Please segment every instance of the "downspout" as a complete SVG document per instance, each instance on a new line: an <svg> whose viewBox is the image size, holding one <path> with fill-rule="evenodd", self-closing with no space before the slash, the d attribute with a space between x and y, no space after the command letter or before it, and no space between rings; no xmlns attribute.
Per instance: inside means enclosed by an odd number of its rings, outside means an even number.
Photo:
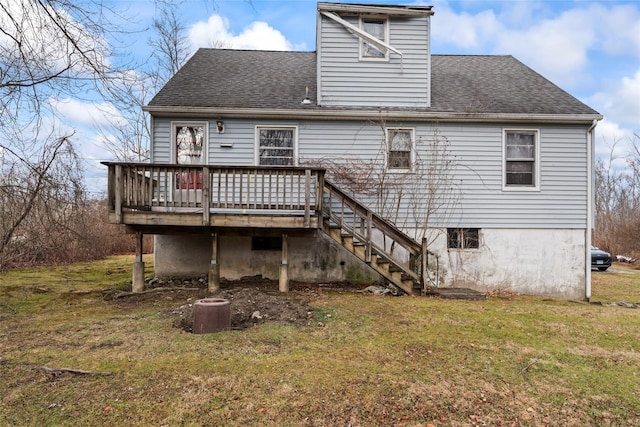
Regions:
<svg viewBox="0 0 640 427"><path fill-rule="evenodd" d="M588 302L591 297L591 256L590 252L592 241L591 237L593 225L593 213L594 208L593 191L594 184L593 169L594 135L594 130L597 124L597 120L594 119L592 124L587 131L587 175L588 179L587 194L588 201L587 206L587 220L585 236L586 247L585 256L585 297Z"/></svg>

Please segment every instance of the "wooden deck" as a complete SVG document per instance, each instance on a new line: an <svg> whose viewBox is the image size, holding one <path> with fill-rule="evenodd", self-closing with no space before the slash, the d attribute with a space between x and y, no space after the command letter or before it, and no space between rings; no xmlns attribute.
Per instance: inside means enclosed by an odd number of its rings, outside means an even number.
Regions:
<svg viewBox="0 0 640 427"><path fill-rule="evenodd" d="M210 291L219 286L218 235L223 232L252 229L272 230L283 236L281 275L281 290L288 289L287 235L323 232L383 277L410 294L422 292L438 283L437 257L427 250L425 238L418 242L364 205L325 180L325 170L320 168L235 166L192 166L164 164L129 163L104 163L108 168L108 204L109 222L126 225L128 231L138 235L136 261L134 265L134 291L144 285L144 267L142 261L142 234L210 233L212 241L212 253L209 281ZM430 274L429 256L435 259L435 276Z"/></svg>
<svg viewBox="0 0 640 427"><path fill-rule="evenodd" d="M322 194L324 183L324 170L319 168L218 166L197 166L133 163L106 163L108 170L108 190L109 222L131 226L159 227L217 227L250 228L313 229L321 228Z"/></svg>

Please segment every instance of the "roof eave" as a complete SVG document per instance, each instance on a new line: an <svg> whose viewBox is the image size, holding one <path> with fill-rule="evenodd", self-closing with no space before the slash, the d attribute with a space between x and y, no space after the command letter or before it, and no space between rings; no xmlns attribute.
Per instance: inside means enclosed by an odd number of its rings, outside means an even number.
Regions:
<svg viewBox="0 0 640 427"><path fill-rule="evenodd" d="M435 13L431 10L432 6L411 6L373 5L338 3L318 3L317 7L319 11L324 11L348 13L359 14L380 14L396 16L431 16Z"/></svg>
<svg viewBox="0 0 640 427"><path fill-rule="evenodd" d="M519 113L470 113L439 111L404 111L383 109L373 110L343 109L321 109L317 108L301 109L280 109L274 110L238 108L155 106L146 106L142 109L156 117L192 117L197 118L210 117L270 119L333 120L373 120L386 119L424 121L457 122L505 122L509 123L522 122L541 122L574 124L591 123L595 120L599 121L604 117L599 114L541 114Z"/></svg>

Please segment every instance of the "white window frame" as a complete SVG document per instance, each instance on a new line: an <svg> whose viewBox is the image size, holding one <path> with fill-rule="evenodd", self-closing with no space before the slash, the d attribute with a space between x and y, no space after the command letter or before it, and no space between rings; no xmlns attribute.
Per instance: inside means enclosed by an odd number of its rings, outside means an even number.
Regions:
<svg viewBox="0 0 640 427"><path fill-rule="evenodd" d="M540 191L540 129L526 128L505 128L503 131L503 164L502 173L503 191ZM534 133L534 150L533 181L532 185L507 184L507 163L510 161L518 161L518 159L507 159L507 133Z"/></svg>
<svg viewBox="0 0 640 427"><path fill-rule="evenodd" d="M381 49L373 44L361 37L359 40L359 59L363 61L378 61L389 62L389 49L387 48ZM359 27L361 31L377 39L377 36L369 33L364 29L365 21L369 20L382 21L384 26L384 38L382 42L388 45L389 43L389 21L388 17L375 15L361 15L359 18ZM382 52L383 56L379 57L369 56L365 56L365 44L369 45Z"/></svg>
<svg viewBox="0 0 640 427"><path fill-rule="evenodd" d="M401 127L390 127L385 129L385 167L387 172L394 173L408 173L413 172L415 164L415 128ZM390 131L403 131L410 132L411 136L411 140L410 155L409 159L410 163L408 168L391 168L389 164L389 155L391 151Z"/></svg>
<svg viewBox="0 0 640 427"><path fill-rule="evenodd" d="M208 163L209 139L209 121L170 121L171 131L171 138L170 142L171 146L170 151L170 161L175 164L178 164L176 141L179 127L204 127L204 138L202 150L202 165L206 165Z"/></svg>
<svg viewBox="0 0 640 427"><path fill-rule="evenodd" d="M259 166L260 164L260 129L272 129L289 130L293 130L293 164L290 166L298 166L298 126L292 125L255 125L255 146L254 165ZM275 167L288 167L286 166L272 166Z"/></svg>

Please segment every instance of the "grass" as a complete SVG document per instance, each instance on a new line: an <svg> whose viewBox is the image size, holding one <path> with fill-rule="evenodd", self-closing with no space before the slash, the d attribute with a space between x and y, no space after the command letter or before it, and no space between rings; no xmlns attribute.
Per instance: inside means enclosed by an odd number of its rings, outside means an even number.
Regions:
<svg viewBox="0 0 640 427"><path fill-rule="evenodd" d="M314 322L306 327L266 324L246 330L196 336L171 327L171 320L157 313L185 303L159 295L133 303L103 300L103 289L128 287L133 257L115 257L104 261L51 268L22 269L0 275L0 399L0 425L76 426L131 425L198 426L202 425L363 426L379 425L434 426L499 425L640 426L640 310L531 296L490 297L485 301L452 301L415 297L379 297L343 292L322 292L311 298L315 311ZM593 300L640 302L640 273L627 269L620 273L593 273ZM110 376L63 374L53 378L37 369L43 366L114 372Z"/></svg>

